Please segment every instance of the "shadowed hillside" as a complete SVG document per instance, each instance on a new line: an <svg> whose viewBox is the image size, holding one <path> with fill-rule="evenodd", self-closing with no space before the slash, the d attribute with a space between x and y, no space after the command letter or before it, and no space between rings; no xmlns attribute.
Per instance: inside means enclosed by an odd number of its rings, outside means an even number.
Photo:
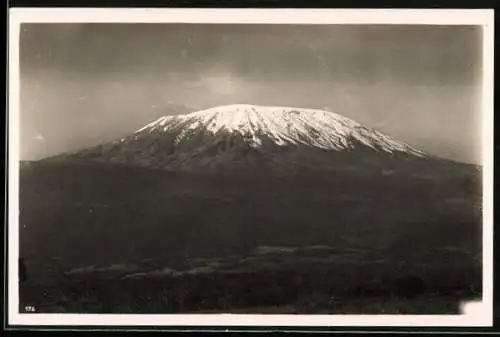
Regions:
<svg viewBox="0 0 500 337"><path fill-rule="evenodd" d="M187 277L200 284L194 288L183 288L182 293L204 297L203 280L208 276L215 286L227 288L228 303L179 306L180 310L231 310L238 307L266 305L255 298L234 304L242 290L229 290L233 275L255 274L261 285L255 287L254 292L265 291L270 270L281 279L276 287L307 296L306 283L324 299L332 294L355 299L376 281L388 289L372 291L372 296L385 298L394 291L396 279L410 276L423 280L425 288L422 292L470 295L481 290L481 228L479 188L479 175L468 169L456 174L436 175L431 179L414 174L386 174L378 169L358 171L345 169L342 173L303 171L279 174L272 170L251 174L173 172L85 161L48 161L22 166L20 180L20 251L27 268L26 302L43 302L36 290L45 289L51 297L60 298L58 289L78 303L91 288L98 292L113 285L118 289L130 289L136 284L144 284L143 290L131 290L122 300L139 305L143 296L149 297L165 288L146 285L150 279L159 277L174 283ZM302 247L319 246L332 248L314 253L306 249L290 254L286 249L267 254L255 253L262 247ZM121 310L120 299L109 299L109 311ZM144 304L141 310L161 311L162 305ZM278 299L275 305L294 304L297 298ZM180 271L176 274L153 272L164 268ZM293 282L284 276L291 272L297 274ZM197 282L197 268L205 268ZM309 274L314 281L299 281ZM125 276L142 273L141 277L129 278ZM328 281L325 285L317 283L322 279ZM211 268L210 259L218 262ZM113 264L126 266L113 269Z"/></svg>

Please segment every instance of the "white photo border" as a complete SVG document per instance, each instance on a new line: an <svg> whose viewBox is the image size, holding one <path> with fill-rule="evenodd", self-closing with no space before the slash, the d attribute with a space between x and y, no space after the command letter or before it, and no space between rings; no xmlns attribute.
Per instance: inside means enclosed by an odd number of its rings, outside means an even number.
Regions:
<svg viewBox="0 0 500 337"><path fill-rule="evenodd" d="M493 325L493 91L494 11L487 9L435 9L431 10L415 9L217 9L212 9L84 8L12 8L9 13L8 91L9 95L8 118L8 197L9 203L8 220L8 302L7 325L26 326L127 326L226 327L230 326L237 327L269 326L282 327L343 327L347 326L394 327L485 327ZM480 132L482 139L483 188L483 301L464 304L462 315L300 315L214 314L191 315L83 314L51 314L19 313L18 257L19 173L19 49L20 27L21 23L202 23L225 24L383 24L406 25L410 24L435 25L482 25L483 36L482 128Z"/></svg>

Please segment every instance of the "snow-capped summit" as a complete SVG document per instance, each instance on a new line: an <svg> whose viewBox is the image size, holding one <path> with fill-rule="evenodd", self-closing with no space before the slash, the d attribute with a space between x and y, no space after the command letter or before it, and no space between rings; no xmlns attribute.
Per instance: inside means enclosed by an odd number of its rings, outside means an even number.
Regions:
<svg viewBox="0 0 500 337"><path fill-rule="evenodd" d="M263 106L244 104L234 104L197 111L186 115L168 116L162 117L138 130L135 134L142 134L154 131L170 132L182 127L186 132L179 132L176 142L182 142L189 134L188 130L202 130L213 134L222 133L236 133L246 137L247 143L253 147L262 146L264 139L271 140L277 145L303 144L326 150L340 150L353 148L356 141L376 150L388 152L406 152L422 157L424 153L405 144L395 140L375 130L367 128L348 118L332 112L314 109L308 109L289 107Z"/></svg>
<svg viewBox="0 0 500 337"><path fill-rule="evenodd" d="M146 125L127 137L76 153L77 157L159 168L176 169L211 168L241 164L258 163L268 166L290 167L300 165L317 166L315 165L339 166L343 158L357 158L356 161L372 161L374 157L383 159L374 161L380 162L396 157L410 157L414 158L427 157L424 153L408 145L338 114L324 110L289 107L263 106L244 104L234 104L197 111L187 114L162 117Z"/></svg>

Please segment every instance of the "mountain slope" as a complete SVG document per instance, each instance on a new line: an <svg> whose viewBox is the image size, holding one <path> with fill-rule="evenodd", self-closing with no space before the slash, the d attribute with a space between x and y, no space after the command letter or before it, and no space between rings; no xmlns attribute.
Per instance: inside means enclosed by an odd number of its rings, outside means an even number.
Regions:
<svg viewBox="0 0 500 337"><path fill-rule="evenodd" d="M432 252L443 247L457 247L466 251L469 263L480 252L481 222L480 197L475 193L479 179L453 176L437 181L402 175L387 175L354 171L336 175L300 174L293 177L257 174L243 179L239 176L214 173L175 172L95 162L67 162L36 162L20 171L20 241L21 255L31 262L29 268L37 268L38 278L54 265L66 270L87 265L103 266L114 263L133 263L146 258L198 256L223 256L235 252L247 252L258 246L292 246L325 245L334 246L340 251L359 248L367 252L358 256L360 265L379 258L373 253L381 251L389 266L395 258L410 264L421 262L442 268L448 261L446 256L439 257ZM464 265L464 256L459 251L457 263Z"/></svg>
<svg viewBox="0 0 500 337"><path fill-rule="evenodd" d="M57 298L69 298L68 303L79 303L97 288L101 291L93 301L107 305L106 312L120 312L128 300L141 311L172 312L251 306L292 303L289 298L278 299L268 292L283 288L312 304L318 300L308 298L308 291L323 293L325 300L342 295L347 302L366 285L376 280L390 285L410 274L424 281L428 293L481 290L481 168L435 158L346 118L329 112L303 109L233 105L176 116L163 117L118 141L20 166L20 253L26 263L30 289L23 304L46 303L42 290ZM164 304L152 309L150 298L156 298ZM380 302L386 295L379 295L363 303ZM207 289L222 289L222 294L208 295ZM152 287L151 278L159 278L159 287ZM269 279L277 276L276 286L270 288ZM62 284L67 284L63 296L58 295ZM82 296L75 292L75 284L79 284ZM213 298L222 299L223 304L213 304ZM87 308L82 312L96 312L95 308ZM172 307L177 299L184 305ZM108 298L109 292L117 294L116 298ZM49 292L46 284L54 284Z"/></svg>
<svg viewBox="0 0 500 337"><path fill-rule="evenodd" d="M416 159L429 157L423 152L372 129L363 126L352 120L328 111L283 107L270 107L250 105L228 105L195 112L189 114L163 117L145 126L134 133L119 140L74 153L63 157L90 159L167 169L213 169L224 167L244 166L250 163L286 169L303 166L328 168L337 167L343 162L366 163L378 163L394 158Z"/></svg>

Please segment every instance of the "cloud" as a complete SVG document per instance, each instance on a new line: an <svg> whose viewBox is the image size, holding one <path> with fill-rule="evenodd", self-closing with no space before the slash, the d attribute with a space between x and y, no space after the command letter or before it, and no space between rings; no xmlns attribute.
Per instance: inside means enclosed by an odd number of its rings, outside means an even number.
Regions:
<svg viewBox="0 0 500 337"><path fill-rule="evenodd" d="M237 91L238 87L235 78L229 75L222 75L220 76L214 76L208 77L203 79L201 83L214 93L224 95L228 95L233 94Z"/></svg>

